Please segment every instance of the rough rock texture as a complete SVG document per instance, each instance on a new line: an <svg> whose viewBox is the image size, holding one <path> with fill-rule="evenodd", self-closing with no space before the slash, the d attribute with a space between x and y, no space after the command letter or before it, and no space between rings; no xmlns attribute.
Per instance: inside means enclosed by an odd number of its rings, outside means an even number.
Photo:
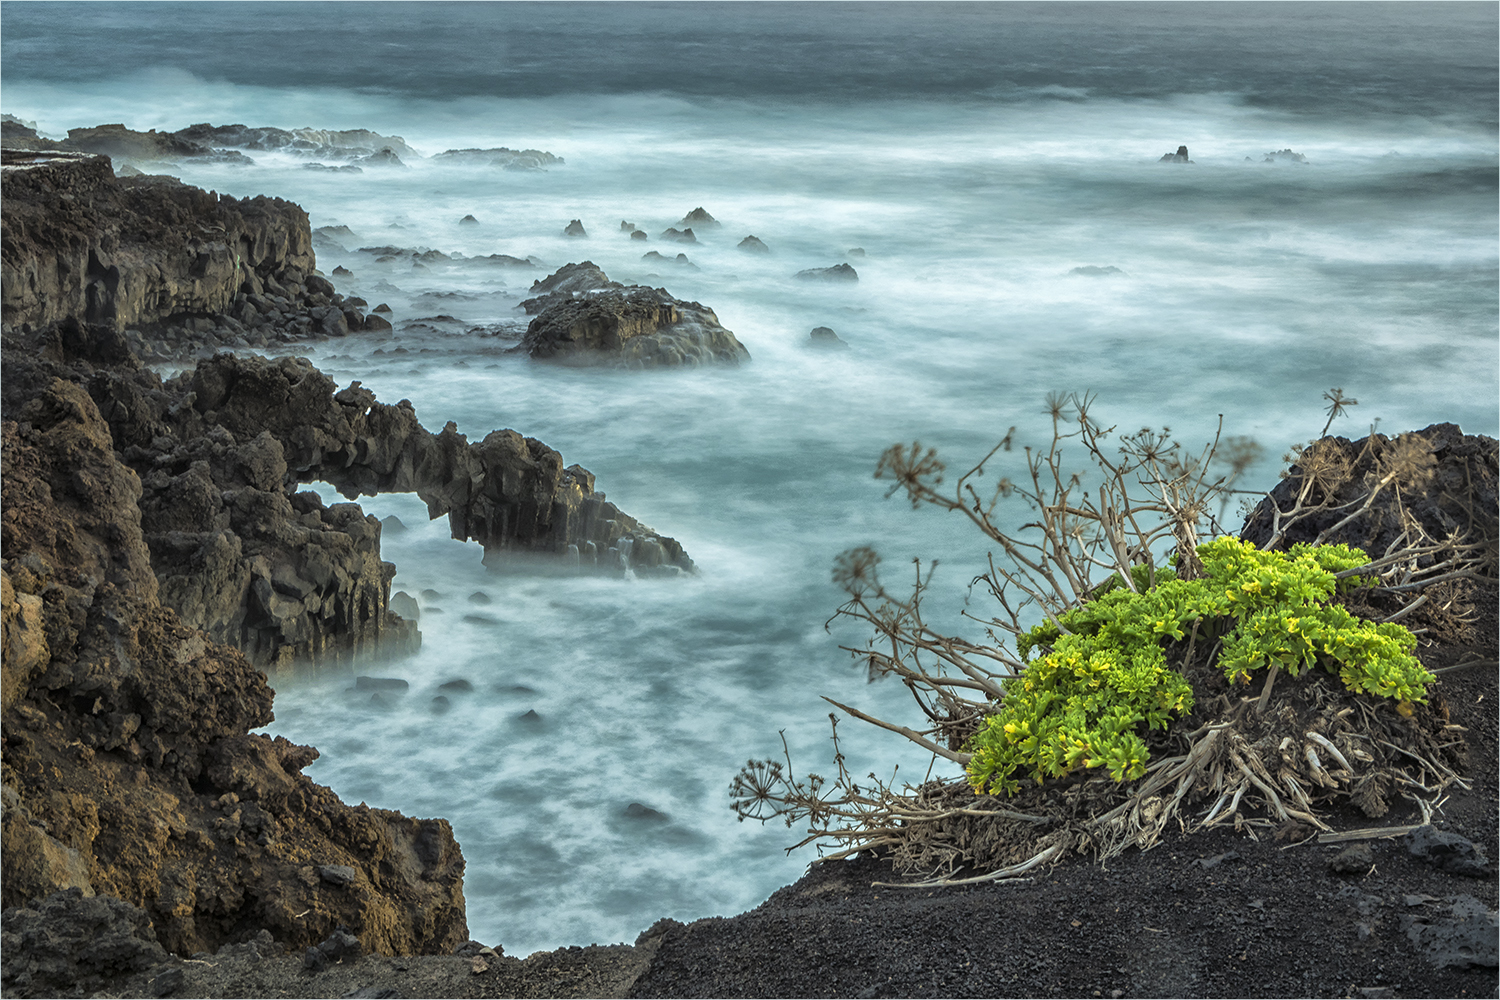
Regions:
<svg viewBox="0 0 1500 1000"><path fill-rule="evenodd" d="M387 147L400 157L420 158L420 153L408 146L400 136L384 136L365 129L343 130L329 130L304 127L290 130L271 127L249 127L239 124L220 126L202 122L172 133L173 137L206 146L285 152L321 159L337 159L350 160L367 157Z"/></svg>
<svg viewBox="0 0 1500 1000"><path fill-rule="evenodd" d="M1373 557L1381 556L1402 531L1402 510L1414 517L1434 539L1441 540L1454 533L1487 546L1489 566L1495 566L1497 540L1500 536L1500 491L1500 443L1484 435L1465 435L1457 425L1443 422L1393 439L1379 434L1352 442L1342 437L1325 437L1311 445L1288 471L1287 477L1253 510L1241 536L1260 545L1272 536L1276 510L1290 512L1309 477L1312 481L1305 503L1312 506L1329 500L1331 508L1307 518L1289 529L1283 544L1314 541L1324 530L1337 526L1353 508L1338 509L1366 495L1375 484L1389 478L1370 511L1329 535L1324 541L1360 547Z"/></svg>
<svg viewBox="0 0 1500 1000"><path fill-rule="evenodd" d="M252 165L254 160L236 151L213 148L209 145L154 130L143 132L132 130L121 124L106 124L93 127L69 129L68 139L58 141L39 137L32 128L22 128L8 124L3 134L6 147L30 150L97 154L142 164L170 164L174 161L189 159L214 161L239 165Z"/></svg>
<svg viewBox="0 0 1500 1000"><path fill-rule="evenodd" d="M63 319L112 325L124 331L130 350L147 362L209 356L219 348L265 347L312 338L340 337L367 328L363 310L316 272L306 213L292 203L270 198L223 198L165 177L114 177L108 158L78 154L31 154L5 150L4 240L0 279L4 323L19 328L39 328Z"/></svg>
<svg viewBox="0 0 1500 1000"><path fill-rule="evenodd" d="M160 602L142 521L140 477L117 457L110 427L82 383L21 364L13 353L4 360L6 390L0 449L3 460L0 583L0 643L7 651L3 711L0 890L5 906L18 906L65 888L122 899L147 911L163 946L185 955L269 931L297 948L320 941L340 922L353 929L368 950L386 953L447 951L467 938L462 891L463 860L445 820L412 820L389 811L349 807L299 773L317 751L249 732L270 722L272 695L264 677L239 651L215 642ZM316 875L315 865L347 865L359 873L350 885L335 887Z"/></svg>
<svg viewBox="0 0 1500 1000"><path fill-rule="evenodd" d="M536 359L583 365L610 365L639 368L717 363L736 365L749 360L749 353L733 334L721 325L712 310L698 303L678 300L663 288L624 286L611 280L591 261L567 265L532 286L532 293L543 293L521 303L527 312L535 315L518 347Z"/></svg>
<svg viewBox="0 0 1500 1000"><path fill-rule="evenodd" d="M11 993L18 988L29 995L59 994L74 989L96 990L114 978L144 971L167 960L167 955L158 942L146 912L119 899L107 897L87 897L77 888L57 892L26 907L5 909L0 921L0 983Z"/></svg>
<svg viewBox="0 0 1500 1000"><path fill-rule="evenodd" d="M4 154L3 251L0 312L6 324L42 326L68 317L125 327L163 322L182 315L227 312L244 285L294 271L305 275L314 265L307 215L297 206L279 199L222 197L160 177L114 178L107 156L22 154L8 151Z"/></svg>
<svg viewBox="0 0 1500 1000"><path fill-rule="evenodd" d="M453 538L479 541L491 563L513 553L546 553L606 569L623 569L626 562L638 573L691 571L693 565L676 541L659 535L623 513L594 489L594 475L576 465L565 468L560 455L542 443L511 430L496 430L473 444L450 423L437 435L423 429L410 403L382 404L357 382L342 390L304 359L238 358L220 354L165 389L191 399L194 414L243 439L256 435L279 444L288 482L328 481L348 497L393 492L416 492L427 504L431 518L448 514Z"/></svg>

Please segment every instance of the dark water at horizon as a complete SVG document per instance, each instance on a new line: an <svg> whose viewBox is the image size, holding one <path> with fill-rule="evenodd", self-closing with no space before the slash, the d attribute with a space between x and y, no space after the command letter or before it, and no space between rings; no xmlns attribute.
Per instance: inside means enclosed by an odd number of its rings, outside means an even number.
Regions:
<svg viewBox="0 0 1500 1000"><path fill-rule="evenodd" d="M7 3L3 5L4 78L103 79L164 63L212 81L289 88L346 87L432 98L662 92L698 97L843 99L948 98L1003 101L1049 88L1057 100L1166 97L1188 93L1231 93L1251 105L1316 114L1410 114L1495 124L1497 9L1493 3L930 3L690 4L626 3Z"/></svg>

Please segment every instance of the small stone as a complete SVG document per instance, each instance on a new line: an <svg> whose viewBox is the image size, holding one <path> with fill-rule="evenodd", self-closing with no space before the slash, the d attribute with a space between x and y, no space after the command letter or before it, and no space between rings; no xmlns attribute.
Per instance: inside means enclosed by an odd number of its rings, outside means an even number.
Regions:
<svg viewBox="0 0 1500 1000"><path fill-rule="evenodd" d="M155 974L148 983L147 990L154 997L166 997L181 989L185 985L186 977L182 968L173 966L162 969Z"/></svg>
<svg viewBox="0 0 1500 1000"><path fill-rule="evenodd" d="M353 867L340 865L322 865L317 867L317 873L322 880L331 884L342 886L352 884L356 879L359 873Z"/></svg>
<svg viewBox="0 0 1500 1000"><path fill-rule="evenodd" d="M1351 875L1362 875L1368 872L1374 863L1373 854L1368 844L1356 843L1346 847L1330 860L1329 866L1336 874Z"/></svg>
<svg viewBox="0 0 1500 1000"><path fill-rule="evenodd" d="M477 955L470 959L470 967L471 973L477 975L486 973L490 970L490 966L487 960L483 957Z"/></svg>
<svg viewBox="0 0 1500 1000"><path fill-rule="evenodd" d="M303 966L306 971L320 972L326 969L328 962L327 957L316 947L310 947L305 950L303 957Z"/></svg>

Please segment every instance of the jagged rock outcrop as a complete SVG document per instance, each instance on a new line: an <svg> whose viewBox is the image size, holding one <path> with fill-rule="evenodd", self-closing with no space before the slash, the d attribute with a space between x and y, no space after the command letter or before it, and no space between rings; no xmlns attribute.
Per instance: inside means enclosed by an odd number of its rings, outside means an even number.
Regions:
<svg viewBox="0 0 1500 1000"><path fill-rule="evenodd" d="M387 953L447 952L467 938L462 891L463 860L447 823L347 805L300 773L317 751L250 732L271 721L272 694L263 675L237 650L217 643L160 602L139 501L143 484L116 455L113 431L81 382L20 364L13 353L4 359L5 413L0 428L0 547L0 642L6 652L0 785L0 894L6 907L19 906L63 889L119 898L146 911L163 946L182 955L253 937L264 929L293 948L315 944L341 923L353 928L368 950ZM318 876L318 865L353 868L353 880L337 886Z"/></svg>
<svg viewBox="0 0 1500 1000"><path fill-rule="evenodd" d="M297 205L279 199L223 197L161 177L115 178L107 156L22 154L7 150L3 159L4 197L0 314L6 324L41 326L67 318L128 327L229 311L243 285L309 274L315 268L307 216Z"/></svg>
<svg viewBox="0 0 1500 1000"><path fill-rule="evenodd" d="M146 165L170 165L183 160L209 161L247 166L255 163L252 159L237 151L214 148L209 145L185 139L170 133L161 133L154 130L139 132L117 123L70 129L65 140L52 140L38 136L33 128L7 123L3 136L5 147L25 150L98 154Z"/></svg>
<svg viewBox="0 0 1500 1000"><path fill-rule="evenodd" d="M1484 435L1465 435L1459 426L1445 422L1392 438L1380 433L1354 441L1335 436L1319 439L1301 453L1276 488L1251 513L1240 536L1263 546L1276 531L1278 509L1284 516L1296 510L1299 494L1306 509L1324 508L1302 517L1286 532L1279 548L1313 540L1326 530L1333 529L1324 542L1354 545L1377 559L1405 531L1409 517L1436 541L1452 536L1483 545L1490 574L1495 574L1500 504L1500 442ZM1377 486L1381 487L1367 513L1340 526Z"/></svg>
<svg viewBox="0 0 1500 1000"><path fill-rule="evenodd" d="M748 235L737 244L737 249L742 251L762 254L770 252L770 248L761 240L757 237L753 235Z"/></svg>
<svg viewBox="0 0 1500 1000"><path fill-rule="evenodd" d="M568 564L622 571L627 564L639 574L690 572L694 565L674 539L663 537L622 512L594 489L594 475L576 465L564 468L561 456L543 443L510 430L496 430L473 444L450 423L438 435L425 431L408 401L385 405L357 382L342 390L304 359L240 358L220 354L168 386L159 405L190 399L196 417L236 436L279 443L288 482L328 481L348 497L414 491L427 504L430 517L448 514L453 538L480 542L491 565L515 553L562 555Z"/></svg>
<svg viewBox="0 0 1500 1000"><path fill-rule="evenodd" d="M202 122L172 133L172 137L205 146L292 153L318 159L354 160L368 157L386 148L402 158L420 158L420 153L408 146L400 136L385 136L365 129L331 130L304 127L290 130L271 127L250 127L240 124L217 126Z"/></svg>
<svg viewBox="0 0 1500 1000"><path fill-rule="evenodd" d="M1165 153L1157 162L1170 163L1186 164L1195 162L1189 158L1188 146L1180 145L1175 153Z"/></svg>
<svg viewBox="0 0 1500 1000"><path fill-rule="evenodd" d="M609 365L638 368L718 363L736 365L749 361L749 353L733 334L721 325L712 310L698 303L676 299L663 288L625 286L611 280L591 260L567 265L533 285L531 291L540 294L521 303L527 313L535 315L517 349L526 351L534 359L581 365Z"/></svg>
<svg viewBox="0 0 1500 1000"><path fill-rule="evenodd" d="M701 229L706 228L719 228L721 224L705 209L700 206L687 213L678 225L686 229L693 226L697 226Z"/></svg>
<svg viewBox="0 0 1500 1000"><path fill-rule="evenodd" d="M115 178L107 157L78 154L29 154L7 149L4 154L3 258L0 262L0 311L7 326L39 328L66 319L112 325L124 331L131 350L147 361L207 356L220 348L266 347L307 339L340 337L366 328L366 317L357 300L345 300L315 269L308 217L297 205L274 198L233 199L160 177Z"/></svg>
<svg viewBox="0 0 1500 1000"><path fill-rule="evenodd" d="M491 566L525 555L545 556L559 570L649 574L692 572L693 564L677 541L659 535L622 512L594 489L594 476L576 465L565 469L558 453L513 431L495 431L472 445L452 424L435 436L422 428L408 402L386 407L356 383L343 390L304 359L218 356L169 381L129 363L98 366L68 365L7 352L4 371L8 411L25 393L24 386L54 380L86 392L107 423L108 446L124 460L110 463L93 480L106 483L139 514L132 527L150 555L133 569L133 588L159 595L188 624L244 652L256 666L273 671L314 664L319 668L411 652L420 643L415 624L390 611L390 583L396 567L380 559L380 522L351 502L326 507L313 492L295 492L298 483L328 481L350 498L387 492L417 492L433 517L448 513L454 538L479 541ZM110 544L74 529L65 540L103 560ZM36 630L16 629L17 651ZM85 333L107 344L112 334L96 328ZM36 418L43 426L56 421L49 411ZM96 344L85 345L97 358L108 353Z"/></svg>

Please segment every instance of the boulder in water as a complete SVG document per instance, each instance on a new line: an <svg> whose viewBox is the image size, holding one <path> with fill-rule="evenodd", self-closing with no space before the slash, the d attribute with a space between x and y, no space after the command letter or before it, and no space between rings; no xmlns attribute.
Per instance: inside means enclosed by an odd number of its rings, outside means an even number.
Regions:
<svg viewBox="0 0 1500 1000"><path fill-rule="evenodd" d="M793 276L801 280L834 282L858 282L858 274L852 266L846 263L842 263L831 267L806 269L798 272Z"/></svg>
<svg viewBox="0 0 1500 1000"><path fill-rule="evenodd" d="M737 249L748 252L759 253L769 253L770 249L766 244L754 235L748 235L737 245Z"/></svg>
<svg viewBox="0 0 1500 1000"><path fill-rule="evenodd" d="M839 350L847 349L849 345L837 336L836 332L830 328L823 326L812 328L809 335L809 343L815 348Z"/></svg>
<svg viewBox="0 0 1500 1000"><path fill-rule="evenodd" d="M420 608L415 598L404 591L399 591L390 598L389 609L409 621L418 621L420 617Z"/></svg>
<svg viewBox="0 0 1500 1000"><path fill-rule="evenodd" d="M685 228L695 226L701 229L706 227L717 228L721 225L713 216L700 206L685 215L678 225Z"/></svg>
<svg viewBox="0 0 1500 1000"><path fill-rule="evenodd" d="M620 231L626 233L633 233L639 230L634 224L627 221L622 220L620 224Z"/></svg>
<svg viewBox="0 0 1500 1000"><path fill-rule="evenodd" d="M1086 265L1071 269L1070 274L1091 277L1106 277L1112 275L1125 273L1116 266L1104 266Z"/></svg>
<svg viewBox="0 0 1500 1000"><path fill-rule="evenodd" d="M612 281L591 262L566 267L533 286L533 291L552 289L548 294L522 303L528 312L536 313L519 346L535 359L578 365L607 365L637 368L721 363L737 365L749 359L748 352L732 333L723 327L712 310L696 302L677 300L664 289L641 286L626 287Z"/></svg>
<svg viewBox="0 0 1500 1000"><path fill-rule="evenodd" d="M400 168L406 169L405 165L392 147L386 146L356 161L359 164L366 166Z"/></svg>
<svg viewBox="0 0 1500 1000"><path fill-rule="evenodd" d="M679 230L675 228L669 228L660 235L661 239L669 241L687 243L697 243L696 237L692 229Z"/></svg>
<svg viewBox="0 0 1500 1000"><path fill-rule="evenodd" d="M478 220L471 214L466 214L459 222L460 225L478 225Z"/></svg>
<svg viewBox="0 0 1500 1000"><path fill-rule="evenodd" d="M1176 153L1168 153L1163 155L1158 162L1167 163L1190 163L1194 162L1189 158L1188 147L1184 145L1180 145Z"/></svg>
<svg viewBox="0 0 1500 1000"><path fill-rule="evenodd" d="M648 239L648 234L643 230L636 229L630 233L630 237L632 240L645 241Z"/></svg>
<svg viewBox="0 0 1500 1000"><path fill-rule="evenodd" d="M580 219L574 219L564 228L563 235L569 237L587 237L587 233Z"/></svg>

